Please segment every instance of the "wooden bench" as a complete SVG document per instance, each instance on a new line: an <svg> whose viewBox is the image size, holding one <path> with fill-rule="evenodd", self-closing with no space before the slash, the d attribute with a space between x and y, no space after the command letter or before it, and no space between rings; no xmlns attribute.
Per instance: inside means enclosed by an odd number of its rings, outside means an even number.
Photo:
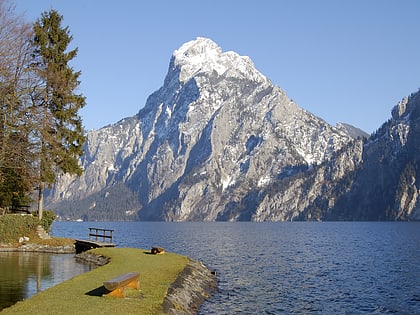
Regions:
<svg viewBox="0 0 420 315"><path fill-rule="evenodd" d="M106 295L115 297L124 298L125 296L125 288L133 288L139 290L140 286L139 279L140 273L136 272L131 272L119 276L110 280L104 282L104 287L110 292Z"/></svg>
<svg viewBox="0 0 420 315"><path fill-rule="evenodd" d="M158 247L152 247L151 250L151 254L164 254L165 252L164 248Z"/></svg>
<svg viewBox="0 0 420 315"><path fill-rule="evenodd" d="M15 214L31 214L30 207L31 206L26 205L22 205L12 204L9 208L9 212Z"/></svg>

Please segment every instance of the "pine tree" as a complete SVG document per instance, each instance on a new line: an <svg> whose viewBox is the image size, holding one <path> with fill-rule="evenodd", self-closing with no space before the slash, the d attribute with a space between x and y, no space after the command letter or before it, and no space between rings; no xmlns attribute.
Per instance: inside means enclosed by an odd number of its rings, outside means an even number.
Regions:
<svg viewBox="0 0 420 315"><path fill-rule="evenodd" d="M69 63L77 54L77 49L66 51L72 39L68 27L63 28L61 25L63 18L57 11L53 10L49 12L44 12L34 25L34 37L32 43L34 50L34 57L32 69L39 80L37 88L33 90L33 113L36 118L37 124L34 128L34 138L37 139L39 176L38 197L38 205L39 217L42 218L44 188L45 184L50 185L54 183L58 172L81 175L83 170L78 163L78 159L82 154L82 146L85 141L85 132L82 125L82 120L77 111L85 106L85 97L81 94L75 94L80 83L79 78L81 72L75 72Z"/></svg>

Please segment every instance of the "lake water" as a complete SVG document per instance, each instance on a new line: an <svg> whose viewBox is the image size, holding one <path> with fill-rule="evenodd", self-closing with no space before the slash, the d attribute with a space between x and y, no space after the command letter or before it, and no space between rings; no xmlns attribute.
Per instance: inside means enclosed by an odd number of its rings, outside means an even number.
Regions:
<svg viewBox="0 0 420 315"><path fill-rule="evenodd" d="M0 252L0 310L12 305L52 286L71 278L76 275L80 274L95 268L95 266L78 262L74 259L74 254L55 254L43 253L21 252Z"/></svg>
<svg viewBox="0 0 420 315"><path fill-rule="evenodd" d="M168 251L179 253L201 261L217 272L219 290L200 308L200 314L384 314L420 314L420 223L350 222L299 222L277 223L226 222L202 223L126 222L55 222L52 231L54 236L87 239L88 227L114 229L114 243L120 247L134 247L148 249L154 246L164 247Z"/></svg>

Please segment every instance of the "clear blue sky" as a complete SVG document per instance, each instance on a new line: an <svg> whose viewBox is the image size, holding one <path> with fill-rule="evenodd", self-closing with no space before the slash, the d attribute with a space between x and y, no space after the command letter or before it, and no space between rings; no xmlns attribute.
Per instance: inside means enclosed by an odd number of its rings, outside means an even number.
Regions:
<svg viewBox="0 0 420 315"><path fill-rule="evenodd" d="M199 36L211 38L225 51L232 50L251 57L257 69L279 86L300 106L334 125L338 122L347 122L370 133L374 131L389 118L391 109L400 99L420 89L420 0L350 0L346 1L308 0L262 0L258 1L230 0L195 1L191 0L142 1L134 0L15 0L16 12L24 14L27 21L34 21L45 11L56 9L64 18L63 26L68 26L73 37L72 45L79 47L79 54L71 65L82 72L80 91L87 97L87 107L81 112L86 129L97 129L126 117L135 115L144 105L148 96L162 86L172 52L183 44Z"/></svg>

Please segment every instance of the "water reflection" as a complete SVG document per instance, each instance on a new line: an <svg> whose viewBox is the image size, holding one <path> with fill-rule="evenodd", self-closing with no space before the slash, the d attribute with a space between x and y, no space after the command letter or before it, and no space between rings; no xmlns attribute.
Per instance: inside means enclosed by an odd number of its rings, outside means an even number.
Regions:
<svg viewBox="0 0 420 315"><path fill-rule="evenodd" d="M10 306L37 293L77 275L95 268L93 265L81 263L76 261L73 254L57 254L43 253L21 252L0 252L0 310Z"/></svg>

